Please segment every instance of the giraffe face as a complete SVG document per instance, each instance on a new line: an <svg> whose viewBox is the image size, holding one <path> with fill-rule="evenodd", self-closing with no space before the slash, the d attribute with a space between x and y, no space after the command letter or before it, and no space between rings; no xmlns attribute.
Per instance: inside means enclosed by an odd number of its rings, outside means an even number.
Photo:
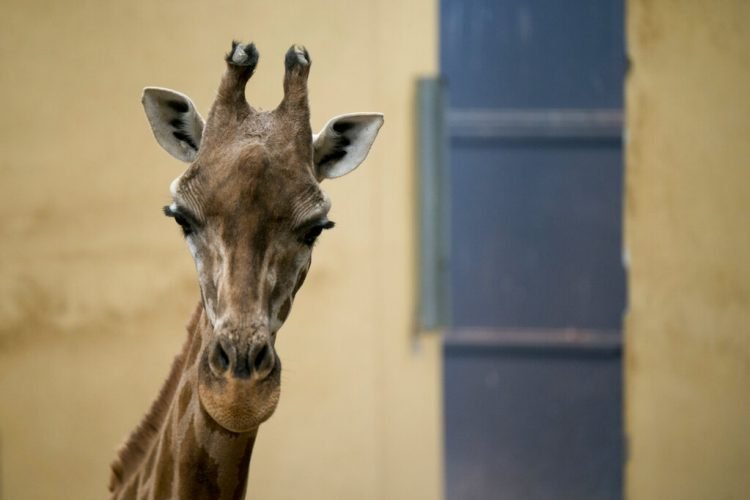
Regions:
<svg viewBox="0 0 750 500"><path fill-rule="evenodd" d="M337 177L351 171L364 159L383 121L380 114L345 115L332 120L315 137L311 134L306 84L310 61L306 50L293 46L286 55L285 96L278 108L269 112L257 112L244 101L244 86L254 70L259 56L253 45L235 45L227 58L228 65L217 96L205 124L188 97L165 89L146 89L143 101L156 138L170 154L191 164L171 185L172 203L163 210L180 225L196 266L205 311L212 327L203 339L198 368L198 392L202 406L218 424L233 432L246 432L254 429L273 414L279 398L281 364L274 347L277 332L288 316L294 298L309 270L313 245L320 234L334 225L328 218L331 203L320 187L321 179Z"/></svg>
<svg viewBox="0 0 750 500"><path fill-rule="evenodd" d="M288 316L295 295L304 281L310 265L313 246L320 233L334 225L328 218L330 203L311 172L312 148L308 137L307 158L297 155L293 147L280 151L267 149L272 134L282 132L273 126L267 133L266 140L254 139L240 146L224 148L218 158L200 154L191 168L174 184L173 203L164 210L181 225L196 266L205 310L213 328L211 338L205 339L199 369L201 402L215 420L228 429L238 431L253 428L270 416L278 400L281 364L274 348L276 334ZM228 158L227 150L233 150L232 157Z"/></svg>

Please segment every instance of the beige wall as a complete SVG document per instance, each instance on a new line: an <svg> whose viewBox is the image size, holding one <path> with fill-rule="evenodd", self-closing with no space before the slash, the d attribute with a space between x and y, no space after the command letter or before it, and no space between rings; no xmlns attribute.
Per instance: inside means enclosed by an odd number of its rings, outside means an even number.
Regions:
<svg viewBox="0 0 750 500"><path fill-rule="evenodd" d="M385 112L386 124L367 162L356 173L325 185L334 202L332 217L338 226L317 245L313 269L277 344L284 364L282 401L274 418L262 427L251 470L252 499L436 499L441 497L440 385L439 345L432 336L412 342L414 271L412 88L415 76L436 71L436 1L313 2L77 1L5 0L0 8L0 260L0 495L6 499L59 498L104 498L113 450L137 422L157 390L183 338L183 327L198 297L192 262L176 227L158 212L168 198L168 184L182 166L159 149L152 137L138 100L143 85L169 86L189 94L204 113L210 104L231 38L256 40L262 60L248 91L253 103L269 109L281 99L282 58L290 43L305 43L314 59L311 81L314 130L335 114L364 110Z"/></svg>
<svg viewBox="0 0 750 500"><path fill-rule="evenodd" d="M750 28L750 3L743 1L629 1L628 32L631 67L627 84L627 120L628 124L626 238L630 264L630 305L626 334L626 420L629 449L626 483L629 500L745 499L750 493Z"/></svg>

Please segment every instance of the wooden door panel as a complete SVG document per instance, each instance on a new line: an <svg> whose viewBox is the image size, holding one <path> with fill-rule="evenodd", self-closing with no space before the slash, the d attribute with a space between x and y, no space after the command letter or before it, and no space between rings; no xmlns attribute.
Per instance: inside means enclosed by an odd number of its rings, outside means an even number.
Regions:
<svg viewBox="0 0 750 500"><path fill-rule="evenodd" d="M615 329L620 327L624 298L624 277L620 255L622 246L620 226L622 179L619 143L572 141L502 144L491 141L454 141L451 148L451 198L453 202L451 265L453 327L470 326Z"/></svg>
<svg viewBox="0 0 750 500"><path fill-rule="evenodd" d="M449 318L444 344L444 400L446 443L446 496L448 500L485 499L620 499L623 456L620 328L625 305L625 275L622 258L622 86L625 69L622 0L441 0L441 76L447 84L448 188L450 196Z"/></svg>
<svg viewBox="0 0 750 500"><path fill-rule="evenodd" d="M620 452L622 448L620 404L621 394L621 374L619 356L588 352L480 350L458 346L447 346L444 368L445 389L452 399L445 412L446 426L451 430L446 437L446 499L469 500L612 500L621 496Z"/></svg>

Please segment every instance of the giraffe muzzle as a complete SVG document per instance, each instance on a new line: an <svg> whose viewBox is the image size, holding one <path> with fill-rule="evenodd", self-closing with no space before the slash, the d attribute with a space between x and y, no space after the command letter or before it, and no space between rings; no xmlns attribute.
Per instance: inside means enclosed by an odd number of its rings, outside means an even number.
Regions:
<svg viewBox="0 0 750 500"><path fill-rule="evenodd" d="M243 336L217 335L208 341L202 353L198 375L198 391L201 404L214 421L229 431L240 433L255 429L272 415L279 402L281 363L270 340L256 336L249 338Z"/></svg>
<svg viewBox="0 0 750 500"><path fill-rule="evenodd" d="M219 336L210 343L207 354L209 367L216 377L231 377L239 379L251 379L264 380L272 373L277 361L276 354L272 345L269 341L259 342L253 342L233 341L225 336Z"/></svg>

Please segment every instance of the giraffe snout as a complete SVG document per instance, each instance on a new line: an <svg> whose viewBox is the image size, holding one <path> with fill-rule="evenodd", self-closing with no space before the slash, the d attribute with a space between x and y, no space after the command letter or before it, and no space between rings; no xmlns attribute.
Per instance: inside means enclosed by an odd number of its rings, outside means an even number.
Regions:
<svg viewBox="0 0 750 500"><path fill-rule="evenodd" d="M202 353L198 374L198 391L201 405L216 423L233 432L245 432L255 428L270 417L274 412L279 400L281 364L267 335L259 335L256 330L252 336L220 334L209 339Z"/></svg>
<svg viewBox="0 0 750 500"><path fill-rule="evenodd" d="M227 376L240 379L256 379L263 380L271 374L277 361L275 351L270 341L260 342L235 342L221 335L210 343L208 354L208 359L211 370L218 378Z"/></svg>

